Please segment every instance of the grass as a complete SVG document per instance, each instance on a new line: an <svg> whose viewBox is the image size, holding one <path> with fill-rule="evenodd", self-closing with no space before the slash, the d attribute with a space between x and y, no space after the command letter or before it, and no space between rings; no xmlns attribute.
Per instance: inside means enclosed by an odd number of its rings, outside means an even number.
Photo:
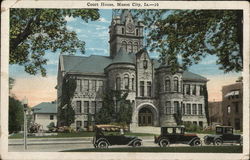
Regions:
<svg viewBox="0 0 250 160"><path fill-rule="evenodd" d="M46 136L28 136L28 138L63 138L80 137L92 137L94 136L94 132L77 132L75 133L58 133L58 135ZM154 134L142 133L134 133L129 132L125 133L125 135L132 136L154 136ZM23 134L21 133L16 133L18 134L14 134L8 137L11 139L18 139L23 138Z"/></svg>
<svg viewBox="0 0 250 160"><path fill-rule="evenodd" d="M196 147L192 147L186 146L188 147L169 147L165 148L157 147L141 147L135 148L131 147L123 148L117 148L99 149L95 148L89 149L84 149L68 150L62 151L65 152L182 152L184 153L188 152L199 153L242 153L242 146L206 146Z"/></svg>

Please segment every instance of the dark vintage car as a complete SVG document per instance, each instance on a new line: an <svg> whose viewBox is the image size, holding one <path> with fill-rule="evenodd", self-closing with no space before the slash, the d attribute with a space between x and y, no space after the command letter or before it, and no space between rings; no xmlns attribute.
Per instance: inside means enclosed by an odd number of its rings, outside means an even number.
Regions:
<svg viewBox="0 0 250 160"><path fill-rule="evenodd" d="M121 127L113 125L96 125L95 130L95 134L93 138L93 144L95 148L108 148L108 146L115 145L126 145L136 147L138 147L142 145L142 140L137 137L133 136L125 136L124 133L123 129Z"/></svg>
<svg viewBox="0 0 250 160"><path fill-rule="evenodd" d="M233 127L229 126L216 126L216 130L215 128L216 134L214 135L208 135L204 137L204 142L207 146L208 145L212 143L214 145L222 145L224 143L237 143L241 145L242 143L242 137L241 135L233 134Z"/></svg>
<svg viewBox="0 0 250 160"><path fill-rule="evenodd" d="M179 126L181 127L161 127L161 135L159 136L155 136L153 141L161 147L166 147L170 145L171 144L187 144L191 146L198 146L202 145L200 138L195 134L185 134L185 127L183 126Z"/></svg>

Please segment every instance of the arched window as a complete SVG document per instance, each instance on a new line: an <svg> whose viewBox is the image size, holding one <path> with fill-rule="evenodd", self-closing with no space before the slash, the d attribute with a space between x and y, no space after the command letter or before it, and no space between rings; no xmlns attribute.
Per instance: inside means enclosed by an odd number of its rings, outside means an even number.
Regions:
<svg viewBox="0 0 250 160"><path fill-rule="evenodd" d="M129 78L128 74L125 74L124 77L124 89L127 90L129 89Z"/></svg>
<svg viewBox="0 0 250 160"><path fill-rule="evenodd" d="M118 77L116 79L116 90L120 90L121 88L121 79L122 78Z"/></svg>
<svg viewBox="0 0 250 160"><path fill-rule="evenodd" d="M174 79L174 92L178 92L179 84L178 78L176 76Z"/></svg>
<svg viewBox="0 0 250 160"><path fill-rule="evenodd" d="M124 40L122 43L122 47L127 51L127 44Z"/></svg>
<svg viewBox="0 0 250 160"><path fill-rule="evenodd" d="M122 34L126 33L125 32L125 30L123 26L122 28Z"/></svg>
<svg viewBox="0 0 250 160"><path fill-rule="evenodd" d="M132 82L131 88L132 86L132 91L136 90L135 89L135 78L134 77L136 76L132 75L132 77L131 82L132 80L131 84Z"/></svg>
<svg viewBox="0 0 250 160"><path fill-rule="evenodd" d="M128 42L128 46L127 49L128 53L132 53L133 51L132 42Z"/></svg>
<svg viewBox="0 0 250 160"><path fill-rule="evenodd" d="M168 76L165 80L165 91L168 92L172 89L170 87L171 85L170 78Z"/></svg>
<svg viewBox="0 0 250 160"><path fill-rule="evenodd" d="M135 42L134 45L134 52L137 52L138 50L139 45L138 42Z"/></svg>

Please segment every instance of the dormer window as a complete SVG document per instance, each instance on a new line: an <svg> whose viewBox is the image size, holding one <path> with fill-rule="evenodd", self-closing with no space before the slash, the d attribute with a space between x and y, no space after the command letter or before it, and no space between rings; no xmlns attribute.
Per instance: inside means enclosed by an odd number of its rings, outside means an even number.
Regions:
<svg viewBox="0 0 250 160"><path fill-rule="evenodd" d="M143 68L146 69L147 69L148 65L148 62L145 58L143 61Z"/></svg>

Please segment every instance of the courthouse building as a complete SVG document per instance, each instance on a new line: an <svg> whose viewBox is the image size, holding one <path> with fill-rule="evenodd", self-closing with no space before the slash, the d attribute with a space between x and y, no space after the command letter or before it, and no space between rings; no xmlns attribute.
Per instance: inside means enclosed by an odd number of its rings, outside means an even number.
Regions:
<svg viewBox="0 0 250 160"><path fill-rule="evenodd" d="M62 90L63 81L71 77L75 78L77 83L76 91L72 101L72 105L75 111L75 121L71 126L75 128L84 128L88 126L88 116L96 114L102 106L102 97L106 90L121 90L128 93L127 100L131 101L133 105L133 113L131 127L150 126L171 126L176 125L174 114L179 110L182 114L182 121L192 123L204 127L208 124L205 113L205 102L206 84L208 80L206 78L191 72L180 70L174 74L171 73L168 64L161 64L155 59L151 59L148 52L144 49L143 42L143 24L132 17L131 13L125 9L119 16L113 16L109 30L110 38L109 42L110 46L110 56L106 56L92 55L88 57L69 55L61 55L59 59L58 78L58 82L57 86L58 92L58 106L61 102ZM97 39L97 44L102 42ZM94 124L94 116L91 116Z"/></svg>

